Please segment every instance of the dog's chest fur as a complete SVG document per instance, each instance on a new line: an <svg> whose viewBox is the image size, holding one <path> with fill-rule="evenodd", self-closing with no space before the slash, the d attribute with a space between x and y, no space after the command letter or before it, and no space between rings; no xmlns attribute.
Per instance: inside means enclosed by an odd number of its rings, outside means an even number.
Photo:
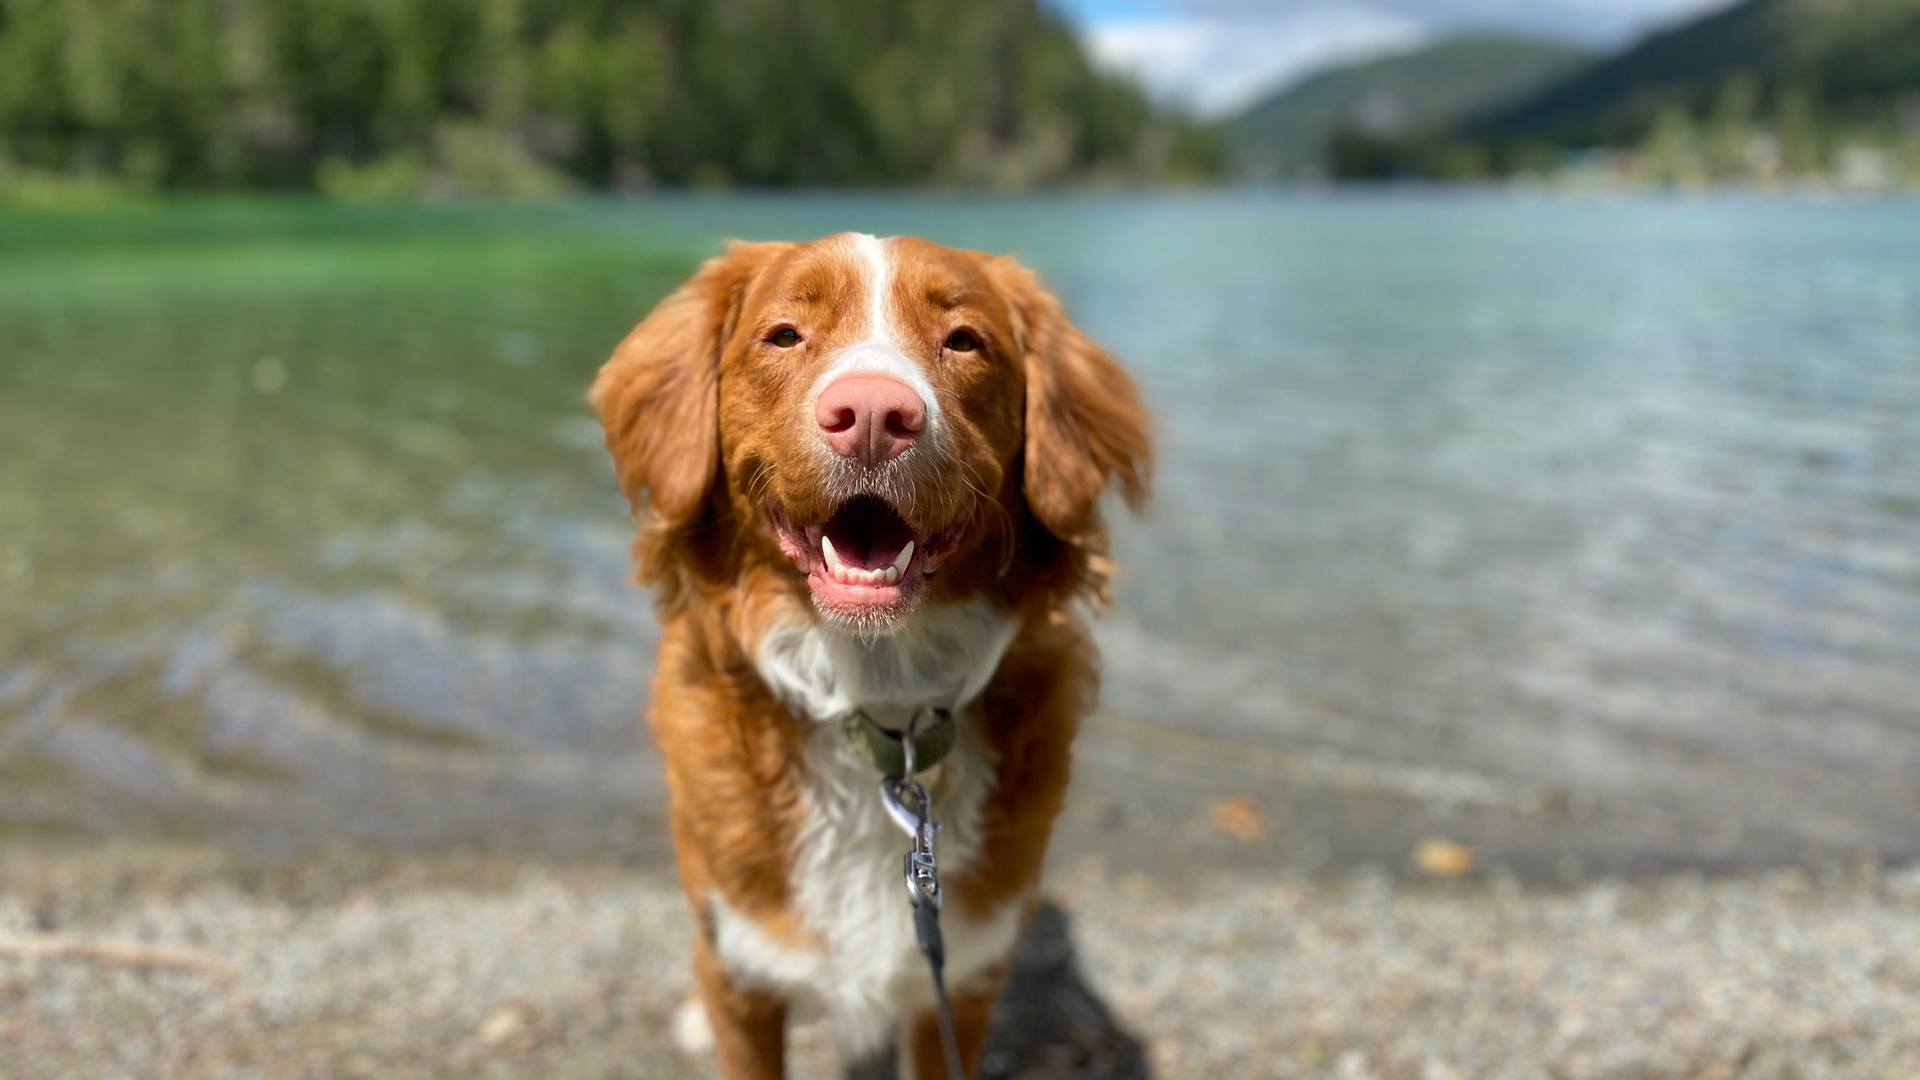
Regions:
<svg viewBox="0 0 1920 1080"><path fill-rule="evenodd" d="M721 959L737 979L786 991L832 1017L843 1049L857 1055L883 1046L904 1017L932 1000L927 971L914 939L901 863L909 841L880 806L877 772L849 751L838 720L853 708L862 708L883 724L898 726L919 706L967 706L986 686L1017 629L1015 621L983 602L924 608L900 633L864 640L813 621L777 625L765 633L755 660L762 676L782 701L816 722L806 753L802 796L805 815L796 841L790 895L811 940L805 947L777 940L714 896L716 943ZM943 878L978 860L982 806L993 784L993 768L962 707L959 736L948 758L920 778L940 794L937 810L943 827L935 847ZM968 920L951 907L942 918L949 984L957 987L1007 953L1018 930L1021 904L1012 901L983 920Z"/></svg>

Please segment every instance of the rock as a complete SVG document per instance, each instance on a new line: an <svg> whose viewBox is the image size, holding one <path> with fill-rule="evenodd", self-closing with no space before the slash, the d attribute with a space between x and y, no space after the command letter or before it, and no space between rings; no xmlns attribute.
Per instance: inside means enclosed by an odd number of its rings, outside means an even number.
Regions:
<svg viewBox="0 0 1920 1080"><path fill-rule="evenodd" d="M1889 871L1883 878L1883 885L1889 895L1897 899L1912 902L1920 903L1920 862L1913 865L1896 871Z"/></svg>
<svg viewBox="0 0 1920 1080"><path fill-rule="evenodd" d="M1335 1060L1335 1073L1339 1080L1376 1080L1376 1075L1366 1054L1358 1050L1349 1049L1341 1053Z"/></svg>
<svg viewBox="0 0 1920 1080"><path fill-rule="evenodd" d="M490 1011L478 1027L477 1036L481 1043L490 1049L510 1051L524 1049L531 1042L532 1026L529 1010L522 1004L503 1004Z"/></svg>
<svg viewBox="0 0 1920 1080"><path fill-rule="evenodd" d="M1479 864L1477 856L1473 848L1442 838L1428 838L1417 845L1412 854L1411 860L1416 869L1429 876L1447 878L1461 877L1473 873Z"/></svg>
<svg viewBox="0 0 1920 1080"><path fill-rule="evenodd" d="M1254 842L1264 837L1266 829L1264 817L1251 795L1235 795L1217 802L1211 810L1211 822L1217 828L1243 842Z"/></svg>

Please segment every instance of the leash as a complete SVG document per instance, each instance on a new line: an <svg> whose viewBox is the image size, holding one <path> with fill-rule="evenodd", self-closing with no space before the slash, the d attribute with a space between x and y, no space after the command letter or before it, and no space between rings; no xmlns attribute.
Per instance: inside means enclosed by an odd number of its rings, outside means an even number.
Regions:
<svg viewBox="0 0 1920 1080"><path fill-rule="evenodd" d="M921 723L932 713L930 734L941 733L935 741L941 758L953 744L953 729L957 726L952 710L929 708L916 712L903 736L886 735L899 740L901 772L894 773L884 768L880 788L881 800L890 818L907 833L913 843L904 860L904 880L911 904L918 947L927 959L935 995L937 1020L948 1080L967 1080L960 1060L944 978L944 946L938 919L943 900L933 842L942 825L933 816L931 795L913 778L919 769L919 751L924 747ZM856 713L869 727L884 732L862 713ZM870 761L881 755L863 751Z"/></svg>

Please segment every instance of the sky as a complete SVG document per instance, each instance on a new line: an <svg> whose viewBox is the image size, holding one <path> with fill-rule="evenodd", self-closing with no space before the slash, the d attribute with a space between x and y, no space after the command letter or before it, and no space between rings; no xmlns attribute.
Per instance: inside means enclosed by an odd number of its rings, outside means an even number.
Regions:
<svg viewBox="0 0 1920 1080"><path fill-rule="evenodd" d="M1098 63L1139 77L1159 99L1206 116L1223 116L1318 68L1348 60L1405 50L1431 39L1465 31L1497 31L1584 43L1597 47L1618 47L1653 29L1690 18L1729 0L1048 0L1077 25Z"/></svg>

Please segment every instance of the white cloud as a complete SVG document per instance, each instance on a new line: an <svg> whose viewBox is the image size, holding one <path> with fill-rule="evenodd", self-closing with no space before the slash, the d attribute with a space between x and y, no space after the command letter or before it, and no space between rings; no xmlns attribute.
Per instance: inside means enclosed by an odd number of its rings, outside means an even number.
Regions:
<svg viewBox="0 0 1920 1080"><path fill-rule="evenodd" d="M1624 36L1654 24L1733 2L1729 0L1159 0L1156 6L1165 11L1195 18L1221 18L1245 23L1323 9L1366 10L1403 17L1428 26L1558 26L1570 33ZM1108 7L1099 0L1089 0L1081 9L1097 19L1102 11L1125 10Z"/></svg>
<svg viewBox="0 0 1920 1080"><path fill-rule="evenodd" d="M1417 21L1365 9L1328 7L1257 19L1179 15L1107 21L1088 27L1087 42L1094 59L1107 68L1132 74L1162 99L1206 116L1224 115L1248 104L1272 87L1315 68L1357 56L1399 50L1415 45L1426 35Z"/></svg>
<svg viewBox="0 0 1920 1080"><path fill-rule="evenodd" d="M1433 37L1468 30L1496 30L1615 46L1654 27L1689 17L1730 0L1067 0L1095 58L1106 67L1136 75L1158 98L1208 116L1224 115L1313 70L1362 56L1404 50Z"/></svg>
<svg viewBox="0 0 1920 1080"><path fill-rule="evenodd" d="M1358 0L1373 8L1401 13L1431 26L1505 29L1609 45L1620 44L1656 26L1698 14L1704 10L1725 5L1732 0ZM1202 14L1216 5L1247 9L1246 0L1178 0L1181 6ZM1283 1L1256 5L1269 10L1288 5Z"/></svg>

